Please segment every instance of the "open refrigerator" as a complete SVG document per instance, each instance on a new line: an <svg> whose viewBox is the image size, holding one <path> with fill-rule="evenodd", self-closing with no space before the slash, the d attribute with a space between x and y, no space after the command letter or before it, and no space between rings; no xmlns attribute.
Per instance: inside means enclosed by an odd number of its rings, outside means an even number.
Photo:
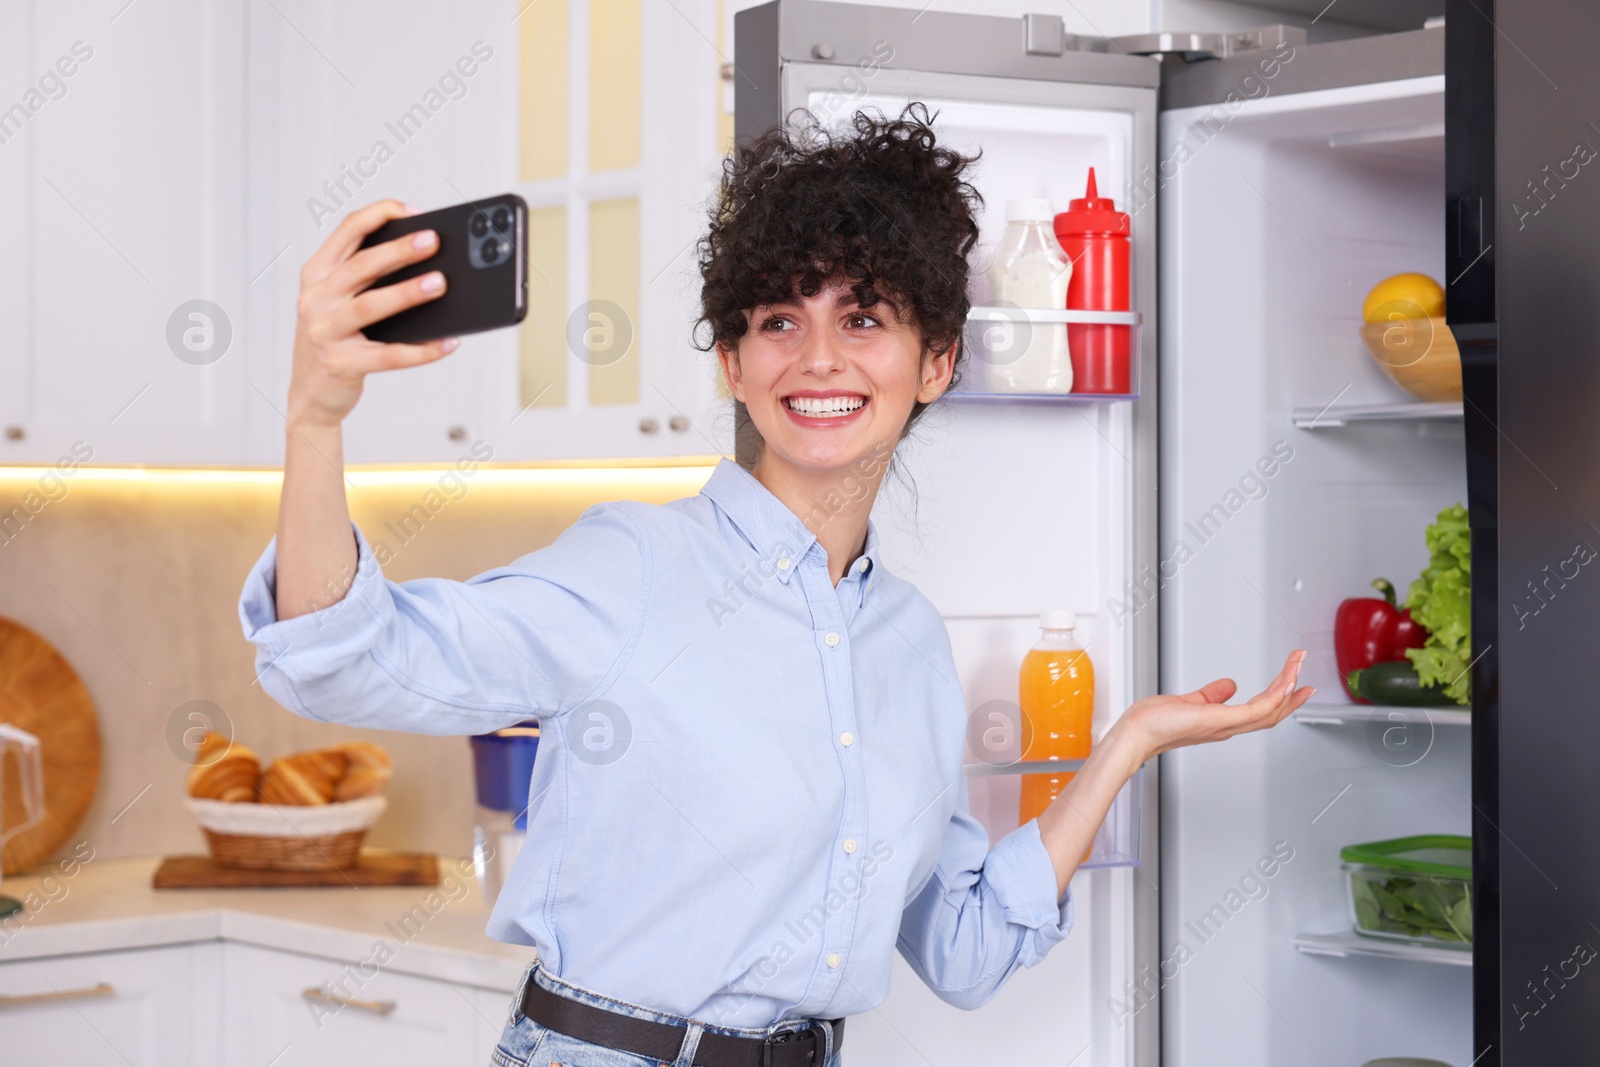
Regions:
<svg viewBox="0 0 1600 1067"><path fill-rule="evenodd" d="M1087 1067L1351 1065L1384 1056L1430 1057L1458 1067L1495 1062L1475 1049L1473 952L1357 937L1351 930L1341 846L1414 834L1469 834L1474 830L1473 717L1463 709L1399 715L1347 701L1332 660L1334 609L1384 575L1402 591L1428 560L1422 532L1444 506L1468 501L1463 404L1417 404L1377 368L1360 338L1362 299L1377 280L1407 270L1443 279L1447 268L1444 29L1307 47L1302 32L1276 25L1237 35L1157 34L1120 40L1074 37L1055 16L1004 17L799 0L779 0L736 16L736 134L751 137L804 107L821 123L840 128L859 107L895 114L907 100L927 102L943 144L983 152L973 182L984 197L967 341L976 371L903 444L904 478L889 475L876 513L889 569L918 585L944 616L971 714L980 721L1018 700L1017 671L1045 608L1073 608L1097 674L1096 737L1135 699L1232 676L1244 697L1260 690L1294 647L1309 650L1301 681L1319 689L1311 705L1274 730L1153 760L1118 798L1089 865L1075 879L1076 927L1068 940L970 1017L938 1002L901 961L888 1001L851 1028L850 1060L870 1064L1044 1063ZM987 309L985 265L1003 230L1006 200L1044 196L1063 212L1094 167L1101 192L1131 216L1130 312L1099 320L1130 332L1134 385L1130 394L1039 397L985 392L984 347L1018 324ZM968 766L970 807L995 839L1018 825L1019 766L975 757ZM1024 328L1064 329L1060 315L1037 315Z"/></svg>

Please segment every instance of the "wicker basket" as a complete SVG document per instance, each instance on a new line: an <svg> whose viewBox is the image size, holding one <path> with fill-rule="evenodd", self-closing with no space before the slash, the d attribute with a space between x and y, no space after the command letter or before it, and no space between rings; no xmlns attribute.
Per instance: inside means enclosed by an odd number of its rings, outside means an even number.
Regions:
<svg viewBox="0 0 1600 1067"><path fill-rule="evenodd" d="M297 806L226 802L189 797L185 801L205 835L212 858L220 866L257 869L321 870L351 867L357 862L365 835L387 807L382 795L325 805Z"/></svg>

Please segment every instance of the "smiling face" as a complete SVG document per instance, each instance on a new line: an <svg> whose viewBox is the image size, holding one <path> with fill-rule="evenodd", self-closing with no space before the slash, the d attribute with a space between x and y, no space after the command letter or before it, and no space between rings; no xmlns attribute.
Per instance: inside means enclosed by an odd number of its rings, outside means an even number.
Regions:
<svg viewBox="0 0 1600 1067"><path fill-rule="evenodd" d="M924 355L921 332L913 322L900 322L887 299L861 309L848 283L834 278L811 297L799 296L745 312L750 325L734 351L720 346L718 351L732 394L746 405L749 417L765 443L760 465L779 463L805 474L825 474L851 466L876 451L898 442L915 402L930 403L950 384L956 346L943 353Z"/></svg>

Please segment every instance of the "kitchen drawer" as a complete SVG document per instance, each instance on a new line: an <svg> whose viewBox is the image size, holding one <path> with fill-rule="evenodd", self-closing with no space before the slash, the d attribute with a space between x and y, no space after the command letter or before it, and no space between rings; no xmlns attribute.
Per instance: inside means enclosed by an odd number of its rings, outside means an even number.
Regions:
<svg viewBox="0 0 1600 1067"><path fill-rule="evenodd" d="M219 985L216 971L219 945L203 944L0 963L0 997L13 999L0 1000L0 1059L9 1064L127 1064L136 1067L169 1067L214 1064Z"/></svg>
<svg viewBox="0 0 1600 1067"><path fill-rule="evenodd" d="M224 943L226 1064L230 1067L257 1067L273 1061L287 1067L342 1067L354 1063L381 1063L388 1067L454 1067L481 1067L504 1025L509 997L495 994L496 1010L485 1012L482 990L447 982L386 971L378 954L345 962L231 943ZM316 994L320 989L348 999L344 1005Z"/></svg>

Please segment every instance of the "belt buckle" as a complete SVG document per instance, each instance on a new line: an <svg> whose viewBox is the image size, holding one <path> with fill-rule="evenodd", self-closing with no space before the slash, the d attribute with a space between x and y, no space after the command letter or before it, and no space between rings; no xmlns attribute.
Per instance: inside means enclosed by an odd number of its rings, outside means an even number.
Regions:
<svg viewBox="0 0 1600 1067"><path fill-rule="evenodd" d="M763 1040L762 1053L759 1067L773 1067L772 1050L774 1046L794 1043L810 1038L815 1045L821 1035L818 1028L814 1023L803 1029L778 1032L770 1035ZM812 1052L812 1061L817 1057L815 1047Z"/></svg>

